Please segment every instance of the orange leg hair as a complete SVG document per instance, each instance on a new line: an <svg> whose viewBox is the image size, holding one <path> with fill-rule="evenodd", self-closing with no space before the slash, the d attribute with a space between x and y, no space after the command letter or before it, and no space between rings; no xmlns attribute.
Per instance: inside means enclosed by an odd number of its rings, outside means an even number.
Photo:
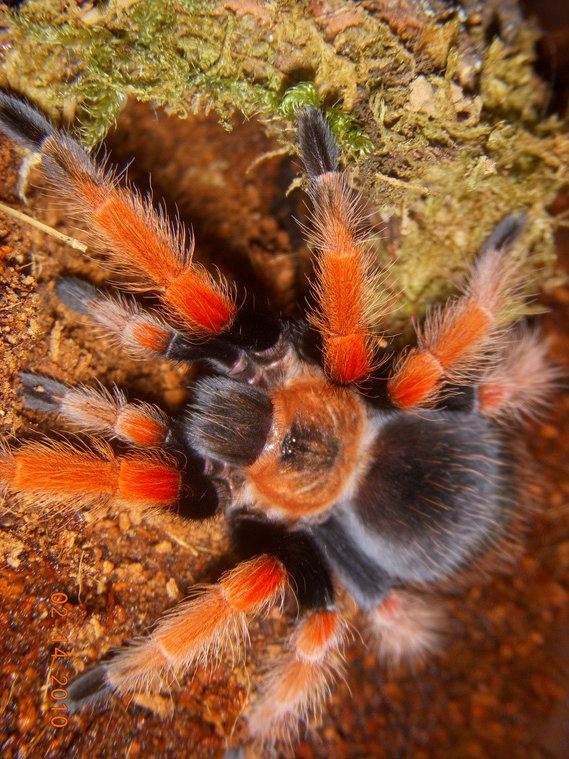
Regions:
<svg viewBox="0 0 569 759"><path fill-rule="evenodd" d="M114 501L137 507L171 506L177 501L181 486L181 477L171 457L161 452L116 456L108 445L99 443L88 449L79 449L65 442L44 441L26 443L13 450L5 448L0 451L0 483L12 492L25 499L48 504L55 502L65 506L78 509L86 506L96 507Z"/></svg>
<svg viewBox="0 0 569 759"><path fill-rule="evenodd" d="M167 311L190 332L204 336L217 334L230 325L236 312L236 305L225 282L217 283L204 268L192 263L193 238L187 240L184 229L174 227L146 200L142 199L129 189L118 187L115 180L93 165L79 145L66 136L53 133L41 142L44 170L60 194L64 194L79 216L85 219L95 234L95 241L109 254L112 265L131 276L133 272L142 285L156 290Z"/></svg>
<svg viewBox="0 0 569 759"><path fill-rule="evenodd" d="M314 243L318 251L316 267L317 277L315 288L318 306L311 319L323 336L325 369L333 379L343 384L360 381L369 375L374 367L374 351L372 331L373 289L374 273L371 261L360 232L361 217L357 203L340 172L327 172L314 179L312 193L314 200Z"/></svg>
<svg viewBox="0 0 569 759"><path fill-rule="evenodd" d="M464 295L428 316L424 328L418 336L418 347L411 349L398 364L388 382L389 397L401 408L428 406L435 400L443 382L447 381L456 384L471 381L480 362L503 334L504 327L520 316L519 297L516 293L518 274L516 266L506 259L503 249L487 249L479 258L475 265Z"/></svg>
<svg viewBox="0 0 569 759"><path fill-rule="evenodd" d="M280 602L287 584L287 572L278 560L268 555L263 555L245 562L223 575L219 583L196 589L198 595L179 606L159 623L152 635L144 641L123 649L107 664L98 665L104 669L104 688L111 688L123 694L146 690L156 690L167 686L191 664L207 664L224 650L241 646L246 638L246 614L260 614ZM80 677L75 683L77 692L83 689ZM71 690L71 700L75 696Z"/></svg>
<svg viewBox="0 0 569 759"><path fill-rule="evenodd" d="M269 749L275 742L295 740L301 723L312 724L320 718L323 705L329 696L334 679L343 673L341 651L345 628L338 614L331 610L318 610L308 614L298 625L289 650L269 669L249 716L249 725L252 736Z"/></svg>
<svg viewBox="0 0 569 759"><path fill-rule="evenodd" d="M485 374L478 388L481 412L488 416L505 420L519 419L524 416L534 416L546 408L554 388L562 380L562 371L548 360L547 355L549 344L540 332L523 327L509 333L509 341L501 358L492 369Z"/></svg>
<svg viewBox="0 0 569 759"><path fill-rule="evenodd" d="M381 303L381 291L376 270L371 257L365 247L360 200L348 186L344 174L338 170L338 155L336 146L327 122L319 111L307 107L299 115L299 140L305 166L311 182L310 194L313 201L313 224L312 243L317 251L315 292L317 305L310 319L322 335L324 364L328 375L337 382L347 384L365 379L375 367L373 331L386 305Z"/></svg>

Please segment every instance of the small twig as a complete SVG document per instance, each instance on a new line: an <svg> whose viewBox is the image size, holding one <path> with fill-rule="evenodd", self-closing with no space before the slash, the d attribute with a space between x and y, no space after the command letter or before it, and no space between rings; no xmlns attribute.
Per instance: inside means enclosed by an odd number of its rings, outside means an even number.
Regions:
<svg viewBox="0 0 569 759"><path fill-rule="evenodd" d="M248 175L252 172L262 163L266 161L276 157L280 157L288 154L289 150L287 147L283 146L283 147L270 151L265 152L258 156L250 163L245 172L246 175Z"/></svg>
<svg viewBox="0 0 569 759"><path fill-rule="evenodd" d="M82 550L81 555L79 562L77 575L78 595L78 602L81 603L82 583L82 574L83 558L86 552Z"/></svg>
<svg viewBox="0 0 569 759"><path fill-rule="evenodd" d="M0 211L34 227L62 241L72 247L85 253L88 249L87 245L74 238L67 235L41 222L36 219L13 208L0 202Z"/></svg>

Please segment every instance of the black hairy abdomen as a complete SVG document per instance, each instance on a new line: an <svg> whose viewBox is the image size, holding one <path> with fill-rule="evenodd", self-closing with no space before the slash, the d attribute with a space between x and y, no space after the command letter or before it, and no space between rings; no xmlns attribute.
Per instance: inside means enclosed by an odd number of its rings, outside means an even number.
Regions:
<svg viewBox="0 0 569 759"><path fill-rule="evenodd" d="M468 565L498 540L509 520L513 504L512 479L510 457L495 427L480 414L430 411L413 415L400 412L380 420L380 430L373 449L372 461L353 498L336 508L328 518L315 528L314 534L331 564L363 606L371 605L381 599L387 587L398 582L430 582L443 579Z"/></svg>

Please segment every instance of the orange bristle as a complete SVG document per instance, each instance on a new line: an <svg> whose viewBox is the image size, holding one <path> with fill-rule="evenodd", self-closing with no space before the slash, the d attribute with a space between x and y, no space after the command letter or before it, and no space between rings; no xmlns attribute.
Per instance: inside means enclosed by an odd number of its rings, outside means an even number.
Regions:
<svg viewBox="0 0 569 759"><path fill-rule="evenodd" d="M126 192L114 189L111 185L105 184L94 189L92 181L79 183L78 189L89 205L93 222L97 225L102 236L112 248L114 255L124 256L124 263L136 266L158 287L163 287L184 272L184 263L172 249L169 241L152 224L152 216L148 215L146 219L141 215L139 207L132 202L131 198Z"/></svg>
<svg viewBox="0 0 569 759"><path fill-rule="evenodd" d="M139 644L122 650L110 663L107 676L110 683L119 692L124 693L140 690L156 690L170 683L177 673L197 659L205 662L210 652L238 642L244 630L232 623L233 612L227 604L219 586L207 586L201 595L178 607L160 622L152 636Z"/></svg>
<svg viewBox="0 0 569 759"><path fill-rule="evenodd" d="M170 660L175 660L188 657L190 653L199 651L214 638L220 627L226 625L233 612L224 599L221 587L217 586L212 586L202 595L191 601L191 606L186 607L186 614L176 616L175 621L167 620L163 628L158 630L155 637L155 642L159 644Z"/></svg>
<svg viewBox="0 0 569 759"><path fill-rule="evenodd" d="M179 607L160 622L150 638L119 653L107 667L107 676L110 684L120 692L160 688L188 666L197 661L208 663L209 658L228 647L235 652L235 646L241 645L245 635L245 619L244 612L259 613L265 608L279 601L286 584L286 573L278 561L267 554L242 563L224 575L218 585L205 586L197 596Z"/></svg>
<svg viewBox="0 0 569 759"><path fill-rule="evenodd" d="M98 493L113 495L117 486L117 468L114 460L107 461L95 458L91 454L47 449L42 450L38 448L31 450L20 450L15 454L17 469L13 484L14 490L37 490L45 493L64 494Z"/></svg>
<svg viewBox="0 0 569 759"><path fill-rule="evenodd" d="M504 404L508 397L509 393L505 385L485 383L479 387L478 394L480 407L483 412L491 415L499 409Z"/></svg>
<svg viewBox="0 0 569 759"><path fill-rule="evenodd" d="M184 231L170 228L162 216L128 189L115 187L114 183L93 167L91 175L73 161L73 156L66 154L56 140L52 139L45 142L43 148L48 155L54 155L68 173L68 186L61 188L75 205L79 214L85 216L95 230L98 242L110 254L112 265L142 280L142 284L157 289L166 307L174 310L174 315L192 331L216 334L229 326L236 312L236 305L223 286L218 285L208 274L192 264L193 242L185 249Z"/></svg>
<svg viewBox="0 0 569 759"><path fill-rule="evenodd" d="M104 449L104 456L99 452L78 451L65 444L43 443L34 443L23 444L11 454L12 463L9 469L10 479L8 485L13 491L23 493L33 493L64 497L84 497L87 501L98 495L111 496L115 493L118 482L118 464L110 449Z"/></svg>
<svg viewBox="0 0 569 759"><path fill-rule="evenodd" d="M100 443L91 450L79 450L67 443L56 443L49 441L28 443L3 457L6 463L0 466L0 472L10 490L23 495L34 494L41 497L50 497L57 501L70 504L89 503L114 498L136 506L172 505L178 497L180 486L180 473L164 454L140 454L118 458L107 445Z"/></svg>
<svg viewBox="0 0 569 759"><path fill-rule="evenodd" d="M235 313L235 305L207 275L191 267L176 250L172 249L172 242L159 233L158 229L145 222L140 215L140 209L130 203L116 191L112 191L103 206L93 214L94 221L99 224L113 246L115 254L123 254L126 262L136 265L161 292L160 296L167 307L174 309L177 316L193 330L202 330L207 333L216 334L229 325Z"/></svg>
<svg viewBox="0 0 569 759"><path fill-rule="evenodd" d="M481 373L480 366L503 337L505 325L520 316L519 264L507 258L503 249L488 248L480 255L464 288L462 297L448 302L445 306L430 313L418 337L419 347L409 352L403 361L399 363L388 383L388 387L392 400L402 408L428 406L436 399L437 392L444 382L455 384L471 383L478 379Z"/></svg>
<svg viewBox="0 0 569 759"><path fill-rule="evenodd" d="M333 253L323 252L320 264L321 285L325 288L321 297L321 303L330 332L337 335L348 335L361 329L363 322L361 267L357 249L353 247Z"/></svg>
<svg viewBox="0 0 569 759"><path fill-rule="evenodd" d="M270 752L277 741L288 743L298 737L300 722L313 722L319 718L323 703L329 693L333 679L343 670L339 650L343 637L343 630L336 612L323 610L313 612L299 623L291 648L270 669L261 687L259 697L253 705L248 721L251 734Z"/></svg>
<svg viewBox="0 0 569 759"><path fill-rule="evenodd" d="M370 293L372 268L360 236L359 227L361 223L358 206L340 173L330 172L318 176L313 191L315 201L314 220L316 229L313 241L318 250L316 293L318 306L310 319L323 335L325 367L327 372L335 381L346 384L360 380L369 374L374 368L373 345L370 339L372 327L367 309Z"/></svg>
<svg viewBox="0 0 569 759"><path fill-rule="evenodd" d="M117 410L116 401L108 394L89 388L69 388L61 400L59 412L63 417L81 430L92 430L103 434L108 433L112 430L115 423Z"/></svg>
<svg viewBox="0 0 569 759"><path fill-rule="evenodd" d="M426 348L421 350L417 348L411 350L396 369L388 384L391 399L402 409L429 403L433 398L448 370L458 363L466 361L470 353L478 349L491 330L494 322L492 315L484 306L470 300L446 308L438 318L427 324L426 335L423 339Z"/></svg>
<svg viewBox="0 0 569 759"><path fill-rule="evenodd" d="M390 666L397 667L406 661L415 665L441 648L444 638L444 632L447 622L445 613L439 602L432 597L423 597L415 593L397 590L390 593L381 604L368 614L371 631L380 657Z"/></svg>
<svg viewBox="0 0 569 759"><path fill-rule="evenodd" d="M172 465L153 457L141 456L131 456L121 459L118 479L117 498L128 503L170 506L175 503L179 495L181 478L180 472Z"/></svg>
<svg viewBox="0 0 569 759"><path fill-rule="evenodd" d="M98 174L96 178L84 172L74 161L74 157L66 151L51 137L43 144L42 149L45 154L56 156L59 164L64 167L68 174L69 185L64 188L71 195L79 196L79 202L84 206L83 213L93 213L96 209L102 207L107 201L113 186L103 180L102 175Z"/></svg>
<svg viewBox="0 0 569 759"><path fill-rule="evenodd" d="M437 358L445 369L452 366L455 362L461 359L472 348L478 346L481 340L486 336L493 325L494 321L492 314L488 309L478 303L470 301L465 303L463 308L458 309L443 322L437 339L430 349L431 353Z"/></svg>
<svg viewBox="0 0 569 759"><path fill-rule="evenodd" d="M255 559L242 565L226 575L221 582L228 604L236 611L244 611L255 608L265 603L267 598L272 597L283 589L286 581L287 574L283 567L278 560L267 556L263 556L259 559Z"/></svg>
<svg viewBox="0 0 569 759"><path fill-rule="evenodd" d="M235 304L217 287L210 281L208 276L192 270L184 273L170 282L163 296L164 303L173 309L179 317L193 329L197 327L210 334L215 334L228 327L236 312Z"/></svg>
<svg viewBox="0 0 569 759"><path fill-rule="evenodd" d="M69 388L60 401L59 414L82 431L87 431L108 437L117 437L132 444L147 446L159 446L163 444L168 432L167 417L155 407L142 403L128 404L123 395L117 390L112 394L100 389L79 387Z"/></svg>
<svg viewBox="0 0 569 759"><path fill-rule="evenodd" d="M118 413L114 427L115 434L136 444L146 446L158 446L163 444L168 431L167 426L164 421L156 416L145 413L142 409L131 404L127 404Z"/></svg>
<svg viewBox="0 0 569 759"><path fill-rule="evenodd" d="M313 614L307 617L303 624L299 628L296 640L296 647L298 655L306 659L313 660L321 657L323 653L333 640L337 630L337 616L336 612L325 610Z"/></svg>
<svg viewBox="0 0 569 759"><path fill-rule="evenodd" d="M124 337L129 343L133 343L139 347L157 354L163 355L167 348L172 336L172 331L157 323L152 322L148 319L143 317L133 317L130 324L126 325Z"/></svg>
<svg viewBox="0 0 569 759"><path fill-rule="evenodd" d="M144 357L155 355L162 356L167 350L174 333L173 329L149 311L142 312L135 301L121 298L114 298L100 294L88 303L88 313L94 319L108 332L116 337L121 346L134 355Z"/></svg>
<svg viewBox="0 0 569 759"><path fill-rule="evenodd" d="M517 419L524 416L535 417L545 410L556 386L558 386L563 377L563 371L548 360L549 343L539 331L531 331L524 326L510 333L510 339L504 347L500 358L484 376L478 390L481 411L486 415L507 420Z"/></svg>
<svg viewBox="0 0 569 759"><path fill-rule="evenodd" d="M297 658L293 653L282 657L261 686L261 693L253 704L248 720L250 733L268 753L272 754L275 743L280 742L288 744L297 739L303 722L315 723L320 716L322 705L330 688L330 683L333 675L329 668L318 665L320 664Z"/></svg>
<svg viewBox="0 0 569 759"><path fill-rule="evenodd" d="M422 352L412 348L388 382L389 395L393 402L401 408L408 408L416 405L432 397L432 393L436 390L443 376L443 368L440 362L429 352Z"/></svg>
<svg viewBox="0 0 569 759"><path fill-rule="evenodd" d="M369 374L371 368L369 343L362 333L354 333L347 336L325 338L324 353L325 366L327 373L333 376L340 384L349 384L357 381Z"/></svg>

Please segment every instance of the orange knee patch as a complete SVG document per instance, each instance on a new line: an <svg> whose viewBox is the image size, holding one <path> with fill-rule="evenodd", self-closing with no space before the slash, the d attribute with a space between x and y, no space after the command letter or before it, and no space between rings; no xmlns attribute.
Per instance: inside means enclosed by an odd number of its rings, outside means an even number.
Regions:
<svg viewBox="0 0 569 759"><path fill-rule="evenodd" d="M118 479L117 498L129 503L139 503L170 506L176 502L179 494L181 479L180 472L173 466L152 457L142 456L130 456L121 459Z"/></svg>
<svg viewBox="0 0 569 759"><path fill-rule="evenodd" d="M2 454L0 458L0 477L12 491L25 495L48 496L65 503L95 503L115 497L127 503L146 507L156 505L171 505L177 500L180 486L180 472L164 457L156 455L137 455L117 458L109 447L99 444L94 451L78 451L69 444L49 443L27 443L14 451Z"/></svg>
<svg viewBox="0 0 569 759"><path fill-rule="evenodd" d="M134 346L160 355L164 354L167 349L172 336L172 331L143 317L135 317L132 324L128 325L125 337L129 343L134 343Z"/></svg>
<svg viewBox="0 0 569 759"><path fill-rule="evenodd" d="M320 658L325 650L334 640L337 627L337 612L324 610L315 613L309 616L304 622L299 629L296 641L296 650L301 657L310 660L314 660Z"/></svg>
<svg viewBox="0 0 569 759"><path fill-rule="evenodd" d="M363 332L349 334L345 336L335 336L325 337L324 356L326 372L341 384L347 384L355 382L367 376L373 367L368 342Z"/></svg>
<svg viewBox="0 0 569 759"><path fill-rule="evenodd" d="M258 608L284 590L287 577L286 571L279 561L269 556L262 556L256 559L242 564L223 577L221 584L228 604L236 611L245 611Z"/></svg>
<svg viewBox="0 0 569 759"><path fill-rule="evenodd" d="M236 310L235 304L203 274L195 271L187 271L170 282L162 297L166 305L171 308L193 329L197 328L209 334L214 334L218 333L228 326L234 317Z"/></svg>
<svg viewBox="0 0 569 759"><path fill-rule="evenodd" d="M443 368L438 360L428 352L421 352L416 348L409 352L388 383L388 391L393 402L401 408L407 408L417 405L429 397L438 386L443 376Z"/></svg>
<svg viewBox="0 0 569 759"><path fill-rule="evenodd" d="M500 407L508 397L508 393L505 385L493 384L480 385L478 393L479 397L480 407L483 412L488 411L492 411Z"/></svg>
<svg viewBox="0 0 569 759"><path fill-rule="evenodd" d="M116 435L140 445L147 446L158 446L163 444L167 433L167 426L164 420L155 415L143 412L140 408L131 404L128 404L119 410L114 429Z"/></svg>

